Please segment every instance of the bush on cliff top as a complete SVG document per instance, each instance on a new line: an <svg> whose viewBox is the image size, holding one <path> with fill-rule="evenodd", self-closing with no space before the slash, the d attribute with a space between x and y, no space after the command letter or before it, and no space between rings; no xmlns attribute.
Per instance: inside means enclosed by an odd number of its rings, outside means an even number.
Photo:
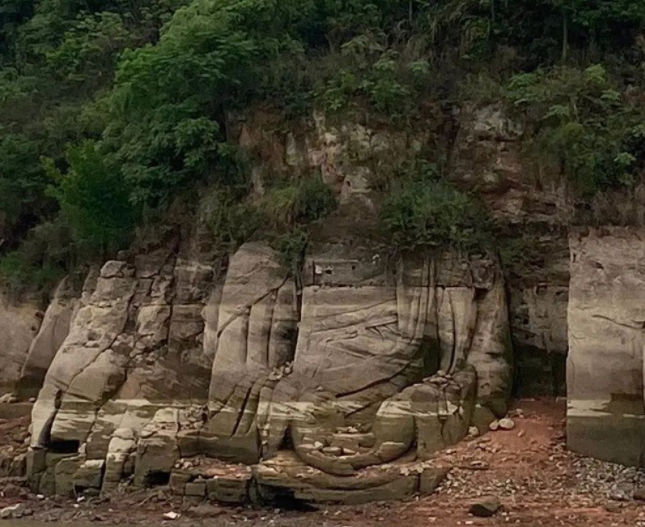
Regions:
<svg viewBox="0 0 645 527"><path fill-rule="evenodd" d="M309 240L309 229L311 224L326 217L334 211L337 205L335 197L330 187L324 183L320 175L316 173L296 180L277 181L260 202L259 207L262 215L271 227L268 232L263 232L264 236L268 237L275 249L279 251L283 262L293 274L297 274L303 259L305 250Z"/></svg>
<svg viewBox="0 0 645 527"><path fill-rule="evenodd" d="M450 248L467 253L484 251L491 246L490 231L490 221L484 209L468 195L457 190L445 181L428 181L418 180L397 185L386 199L381 210L381 221L393 245L403 249L432 249L436 250Z"/></svg>

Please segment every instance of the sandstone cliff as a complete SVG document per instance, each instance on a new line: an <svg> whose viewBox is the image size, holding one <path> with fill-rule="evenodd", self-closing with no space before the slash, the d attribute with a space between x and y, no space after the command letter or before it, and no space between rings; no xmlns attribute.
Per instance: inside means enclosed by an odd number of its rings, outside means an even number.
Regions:
<svg viewBox="0 0 645 527"><path fill-rule="evenodd" d="M59 286L43 316L35 306L0 304L5 337L0 387L24 400L35 397L27 471L32 487L45 494L68 494L90 488L107 490L129 479L139 487L169 482L174 491L232 501L244 500L251 490L264 499L286 492L308 500L356 502L404 496L433 489L443 473L429 461L434 454L505 414L511 392L562 394L565 358L569 345L570 447L607 458L640 465L642 433L634 424L642 413L642 362L637 315L622 297L636 298L638 287L638 246L628 231L610 232L603 237L581 233L568 238L569 205L564 188L539 186L528 178L520 160L522 130L495 105L481 109L464 109L451 133L451 176L457 186L477 190L492 214L533 235L530 255L519 263L481 255L468 258L452 252L397 254L371 231L379 198L374 182L402 152L423 148L445 134L392 132L357 124L334 125L318 114L299 131L277 132L261 115L234 125L240 145L263 155L253 169L254 192L261 197L269 169L304 173L315 168L339 198L339 211L315 227L302 264L294 273L263 239L246 243L229 256L213 247L206 229L198 221L184 225L156 244L139 246L91 271L78 292L66 281ZM255 467L228 477L210 479L207 459ZM606 452L601 439L610 436L626 444L620 456ZM597 263L618 254L625 254L616 264ZM598 382L605 367L615 372Z"/></svg>
<svg viewBox="0 0 645 527"><path fill-rule="evenodd" d="M567 378L569 404L567 424L568 443L571 449L606 460L642 467L644 456L644 432L643 343L645 321L641 304L644 266L643 242L645 238L643 230L616 228L578 230L571 235L571 296L568 310L570 353L567 368Z"/></svg>

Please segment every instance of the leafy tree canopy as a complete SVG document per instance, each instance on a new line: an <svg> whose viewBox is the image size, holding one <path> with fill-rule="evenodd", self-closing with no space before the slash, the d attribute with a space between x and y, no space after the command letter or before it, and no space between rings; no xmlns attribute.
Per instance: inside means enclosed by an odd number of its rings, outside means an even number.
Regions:
<svg viewBox="0 0 645 527"><path fill-rule="evenodd" d="M645 3L627 0L272 0L2 0L0 7L0 257L11 262L0 269L17 269L28 254L42 263L42 251L23 251L47 227L64 234L66 254L47 263L65 270L81 253L102 256L127 242L146 210L163 210L180 195L208 185L217 190L212 202L222 209L212 221L226 231L245 214L244 178L230 151L228 119L232 112L256 104L272 105L288 119L307 114L315 105L330 113L363 111L402 126L421 116L426 103L459 104L462 80L478 74L505 88L504 97L534 131L533 152L588 193L634 184L639 178L644 155L641 111L632 91L642 82L642 51L639 38L645 28ZM442 181L419 189L418 202L405 192L390 196L389 225L405 223L418 230L447 205L468 208ZM287 204L289 251L298 252L309 215L329 212L329 199L310 199L308 188L293 183L274 189L267 199ZM227 244L241 241L230 233L220 236ZM449 240L445 232L435 239Z"/></svg>

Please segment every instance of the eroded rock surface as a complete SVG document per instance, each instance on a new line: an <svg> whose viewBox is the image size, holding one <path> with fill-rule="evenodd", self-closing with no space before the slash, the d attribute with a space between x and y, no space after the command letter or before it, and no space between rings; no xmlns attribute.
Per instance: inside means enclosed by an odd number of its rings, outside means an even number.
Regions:
<svg viewBox="0 0 645 527"><path fill-rule="evenodd" d="M405 496L437 485L430 469L411 473L413 463L430 463L436 453L462 440L474 426L485 431L491 421L505 416L512 383L513 363L506 292L499 262L486 258L467 260L448 254L433 257L419 253L395 256L368 236L378 204L377 179L396 168L394 152L418 152L442 137L456 135L453 175L462 187L475 183L471 155L486 160L485 175L491 207L505 191L503 216L516 220L532 214L528 186L522 182L517 155L521 131L495 107L463 118L467 125L449 132L442 129L445 110L437 107L437 129L411 134L375 130L361 124L336 124L314 114L305 134L287 134L277 142L272 127L241 123L238 140L242 146L262 151L264 158L252 171L256 197L264 193L265 171L303 172L317 169L338 197L339 211L319 228L296 278L282 265L280 256L264 242L250 242L228 257L226 269L197 232L183 233L174 242L120 256L88 279L81 296L59 294L47 313L41 332L32 343L18 392L25 398L43 384L35 406L27 471L33 487L44 493L68 493L89 488L110 489L129 478L139 487L167 483L191 495L239 495L255 490L268 496L289 488L313 499L337 501L341 487L349 502ZM228 480L220 489L207 474L186 474L185 461L205 456L255 467L249 481ZM380 467L397 463L386 479ZM300 484L310 470L321 476Z"/></svg>
<svg viewBox="0 0 645 527"><path fill-rule="evenodd" d="M329 230L333 239L371 229L374 222L369 219L379 207L379 190L387 176L406 168L401 165L420 156L425 159L429 152L448 152L446 174L457 188L473 192L483 201L489 213L508 226L502 250L510 302L509 306L517 373L516 394L529 397L566 395L565 368L568 345L566 316L568 299L569 267L568 229L575 214L574 200L566 184L557 177L542 177L522 154L525 132L501 104L474 105L468 104L460 108L433 107L424 109L429 113L421 126L411 130L384 128L359 119L338 121L316 113L288 131L276 125L275 117L257 111L235 126L240 143L251 150L263 152L262 162L254 167L254 187L258 197L264 194L271 173L297 173L316 171L337 194L342 212L330 228L327 221L322 228ZM507 255L515 252L517 261Z"/></svg>
<svg viewBox="0 0 645 527"><path fill-rule="evenodd" d="M120 261L106 262L97 277L89 278L68 335L53 360L33 410L31 448L28 461L28 471L32 484L43 491L67 493L70 489L113 485L135 472L142 485L150 475L146 463L156 466L159 457L166 459L168 450L176 450L176 435L181 426L190 427L194 403L198 408L206 398L210 376L210 363L203 353L203 322L201 312L216 280L215 262L209 253L202 254L197 243L182 246L173 242L166 247ZM175 458L166 463L168 472ZM163 440L170 436L171 446Z"/></svg>
<svg viewBox="0 0 645 527"><path fill-rule="evenodd" d="M55 292L53 298L44 315L40 329L35 337L31 342L27 356L21 370L19 382L16 390L19 397L24 400L37 396L43 384L45 376L56 354L67 337L73 320L81 304L80 296L75 290L70 279L66 278L60 283Z"/></svg>
<svg viewBox="0 0 645 527"><path fill-rule="evenodd" d="M407 133L371 128L365 123L338 123L316 114L297 132L252 119L240 122L238 143L263 155L253 172L254 197L261 197L271 173L302 174L316 170L337 195L340 209L319 226L296 278L282 265L280 256L264 242L249 242L224 259L215 255L207 235L193 225L160 246L137 248L91 273L80 292L62 283L44 315L33 306L17 307L0 298L0 328L4 338L0 361L0 393L14 391L24 401L39 393L33 412L30 452L18 461L34 489L46 494L112 489L126 480L142 487L168 483L174 492L235 503L292 496L305 500L355 502L403 497L435 488L443 472L432 464L435 454L505 416L511 388L515 347L520 384L532 395L562 393L562 363L570 346L567 384L569 390L568 441L571 449L612 461L641 465L645 448L643 389L643 318L639 301L645 291L645 233L624 229L581 230L567 239L573 208L564 186L536 184L521 161L522 131L498 104L452 112L439 108L429 128ZM459 189L476 190L493 215L507 223L520 243L520 259L505 265L506 285L498 262L487 258L462 259L448 253L438 257L410 254L394 256L370 236L379 202L378 184L405 158L438 146L450 149L447 175ZM240 468L235 473L212 471L205 459Z"/></svg>
<svg viewBox="0 0 645 527"><path fill-rule="evenodd" d="M513 223L528 222L565 223L573 211L565 182L555 178L538 186L529 166L524 163L521 155L523 130L521 125L512 119L502 104L492 104L480 107L462 107L458 120L458 131L452 153L453 159L452 179L460 185L472 189L476 188L492 214Z"/></svg>
<svg viewBox="0 0 645 527"><path fill-rule="evenodd" d="M466 261L455 258L388 257L384 248L353 243L314 244L307 253L301 288L280 263L279 255L264 243L246 243L230 259L227 271L220 278L213 259L184 259L181 248L163 248L129 260L106 262L97 277L88 279L77 313L71 318L70 331L53 359L33 411L32 439L26 467L33 487L44 493L68 493L89 488L110 489L129 476L140 486L181 481L185 493L234 493L234 488L209 489L206 478L188 479L175 472L180 460L203 455L233 463L257 465L265 495L271 486L288 486L289 470L276 480L264 464L276 456L291 455L290 466L311 467L357 491L349 501L363 501L369 496L412 494L420 490L420 475L393 483L363 472L385 463L429 460L434 453L461 440L474 423L484 429L493 418L504 416L511 383L511 355L506 301L499 267L491 260Z"/></svg>
<svg viewBox="0 0 645 527"><path fill-rule="evenodd" d="M612 228L577 231L571 238L571 292L569 304L569 330L568 397L567 436L568 446L573 450L605 460L632 465L642 465L645 452L645 418L643 382L643 347L645 343L645 311L642 304L645 293L645 233L641 230Z"/></svg>

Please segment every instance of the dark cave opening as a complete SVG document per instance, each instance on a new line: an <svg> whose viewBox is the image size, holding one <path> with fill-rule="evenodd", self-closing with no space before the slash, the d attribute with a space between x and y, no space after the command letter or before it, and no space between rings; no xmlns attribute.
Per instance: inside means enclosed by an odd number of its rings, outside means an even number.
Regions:
<svg viewBox="0 0 645 527"><path fill-rule="evenodd" d="M145 479L145 486L149 488L156 487L166 486L169 484L171 475L170 472L162 471L154 471L149 473L148 473Z"/></svg>
<svg viewBox="0 0 645 527"><path fill-rule="evenodd" d="M80 446L80 441L76 440L52 440L48 446L48 450L52 453L63 454L73 454L78 453Z"/></svg>

